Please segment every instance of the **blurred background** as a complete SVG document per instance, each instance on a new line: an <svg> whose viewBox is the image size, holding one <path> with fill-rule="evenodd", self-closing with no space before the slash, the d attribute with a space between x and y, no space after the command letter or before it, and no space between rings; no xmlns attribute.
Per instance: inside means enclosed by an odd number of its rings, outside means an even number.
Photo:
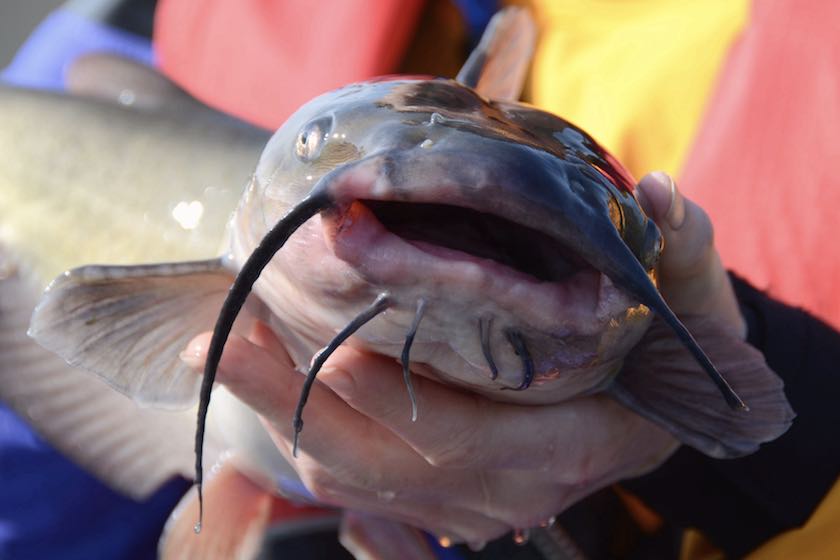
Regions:
<svg viewBox="0 0 840 560"><path fill-rule="evenodd" d="M63 0L27 0L29 1L3 2L0 6L0 68L4 67L10 63L16 51L39 22L49 13L63 3Z"/></svg>

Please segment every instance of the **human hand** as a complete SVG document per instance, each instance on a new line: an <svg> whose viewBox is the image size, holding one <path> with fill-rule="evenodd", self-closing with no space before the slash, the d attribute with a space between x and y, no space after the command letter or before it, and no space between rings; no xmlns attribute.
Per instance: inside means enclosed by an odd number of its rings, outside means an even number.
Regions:
<svg viewBox="0 0 840 560"><path fill-rule="evenodd" d="M292 417L303 380L269 328L259 325L248 339L233 337L228 341L217 378L261 415L274 440L317 501L396 520L449 539L478 545L517 527L533 527L605 485L655 469L679 445L668 433L601 394L548 406L525 406L500 403L422 378L414 379L420 418L412 423L399 365L394 360L344 347L335 352L322 370L308 402L298 459L291 458ZM743 330L743 324L724 270L712 245L711 225L702 210L672 191L669 179L649 174L640 185L642 203L661 227L667 246L661 262L662 291L677 312L711 314ZM188 353L201 365L209 334L194 340Z"/></svg>
<svg viewBox="0 0 840 560"><path fill-rule="evenodd" d="M746 335L746 324L741 314L731 283L714 244L714 236L712 224L706 212L693 202L683 197L670 177L663 172L654 172L643 177L638 186L637 197L644 210L658 225L665 241L665 248L661 256L659 266L660 291L674 312L680 315L696 315L709 317L728 325L743 339Z"/></svg>

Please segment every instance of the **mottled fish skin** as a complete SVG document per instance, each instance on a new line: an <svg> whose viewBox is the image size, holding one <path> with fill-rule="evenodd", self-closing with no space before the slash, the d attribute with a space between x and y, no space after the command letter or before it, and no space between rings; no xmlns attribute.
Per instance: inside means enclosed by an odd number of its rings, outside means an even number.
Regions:
<svg viewBox="0 0 840 560"><path fill-rule="evenodd" d="M650 311L600 273L599 247L586 240L617 233L652 278L661 245L658 229L643 213L633 195L634 181L624 169L586 133L560 118L519 103L487 101L473 90L451 80L384 80L349 86L312 101L292 117L267 145L253 180L232 221L232 258L241 267L266 233L330 171L348 169L335 194L338 210L325 212L302 225L264 271L254 288L292 335L288 341L298 362L303 364L377 294L387 292L393 305L351 339L351 344L398 358L420 298L427 300L427 311L412 347L413 369L501 399L522 402L555 402L598 388L620 368L621 359L642 335L650 320ZM341 245L340 235L355 218L354 199L413 204L440 204L500 216L510 223L528 224L555 245L556 253L540 256L563 260L574 254L576 269L561 282L552 282L505 270L486 268L490 261L453 253L437 261L453 273L431 268L419 271L408 265L391 268L375 261L382 246L370 245L361 256ZM513 329L521 333L534 359L536 385L527 392L506 391L521 385L522 365L505 332ZM477 324L480 318L494 319L490 340L500 374L495 380L482 351ZM309 135L319 144L305 158L298 157L294 147ZM478 233L490 243L504 243L503 229L495 240L492 231ZM306 294L305 303L288 302L287 293ZM590 220L568 221L569 214L590 215ZM503 290L489 289L498 277L504 277Z"/></svg>

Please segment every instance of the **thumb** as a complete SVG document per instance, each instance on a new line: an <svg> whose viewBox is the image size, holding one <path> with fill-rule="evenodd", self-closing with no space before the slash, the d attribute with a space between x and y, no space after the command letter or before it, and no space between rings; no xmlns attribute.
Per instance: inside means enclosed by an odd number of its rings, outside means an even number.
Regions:
<svg viewBox="0 0 840 560"><path fill-rule="evenodd" d="M673 180L664 172L654 172L643 177L638 186L639 201L645 211L659 226L664 240L664 246L659 265L660 291L673 310L679 314L699 314L719 320L732 326L742 338L747 331L729 279L714 244L713 228L707 213L695 203L683 197Z"/></svg>
<svg viewBox="0 0 840 560"><path fill-rule="evenodd" d="M657 171L644 176L638 185L639 201L645 211L658 225L663 235L664 247L660 262L660 276L667 287L672 282L698 281L710 273L717 274L720 267L714 245L713 227L709 218L705 211L697 205L683 197L673 180L665 172Z"/></svg>

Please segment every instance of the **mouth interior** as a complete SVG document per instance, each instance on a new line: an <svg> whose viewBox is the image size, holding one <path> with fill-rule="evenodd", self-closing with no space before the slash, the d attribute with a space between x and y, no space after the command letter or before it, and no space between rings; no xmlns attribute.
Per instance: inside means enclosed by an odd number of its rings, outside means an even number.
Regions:
<svg viewBox="0 0 840 560"><path fill-rule="evenodd" d="M483 213L472 209L442 204L363 200L361 201L390 232L406 240L435 245L491 260L546 282L559 282L588 266L579 257L564 247L555 239L540 231L492 214Z"/></svg>

